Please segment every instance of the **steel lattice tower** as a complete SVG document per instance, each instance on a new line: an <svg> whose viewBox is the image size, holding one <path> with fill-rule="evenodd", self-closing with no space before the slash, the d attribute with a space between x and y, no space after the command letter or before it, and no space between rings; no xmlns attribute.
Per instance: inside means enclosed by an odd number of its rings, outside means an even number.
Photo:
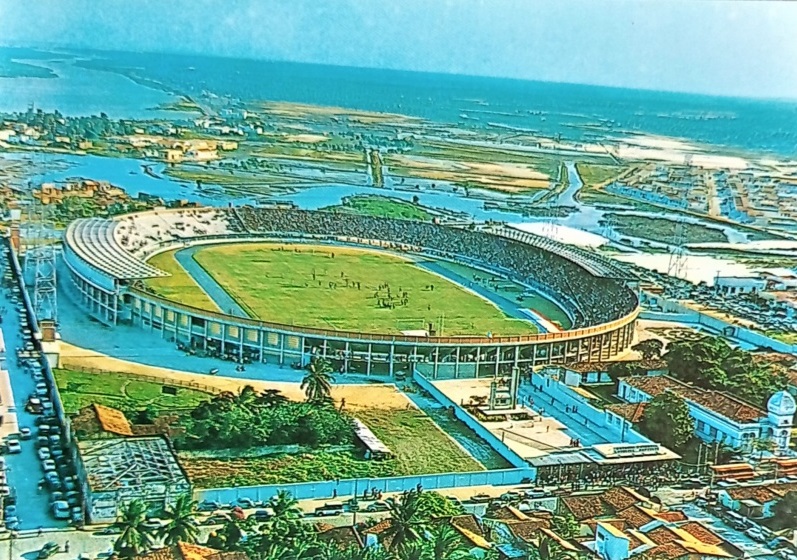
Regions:
<svg viewBox="0 0 797 560"><path fill-rule="evenodd" d="M33 286L33 306L38 320L51 320L57 322L56 260L57 262L55 225L52 219L47 205L41 205L37 217L37 222L29 221L29 232L33 236L26 242L25 265L25 271ZM35 211L31 209L30 218L34 218Z"/></svg>

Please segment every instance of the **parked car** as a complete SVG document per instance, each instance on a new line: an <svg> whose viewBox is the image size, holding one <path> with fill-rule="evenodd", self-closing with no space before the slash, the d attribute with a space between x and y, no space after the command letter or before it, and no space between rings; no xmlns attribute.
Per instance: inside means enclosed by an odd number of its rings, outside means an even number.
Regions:
<svg viewBox="0 0 797 560"><path fill-rule="evenodd" d="M36 557L39 560L44 560L49 558L60 551L60 545L54 542L47 542L39 551Z"/></svg>
<svg viewBox="0 0 797 560"><path fill-rule="evenodd" d="M238 498L237 503L238 506L249 509L257 507L259 504L253 500L247 497Z"/></svg>
<svg viewBox="0 0 797 560"><path fill-rule="evenodd" d="M375 501L367 506L366 511L369 512L380 512L389 511L389 505L384 501Z"/></svg>
<svg viewBox="0 0 797 560"><path fill-rule="evenodd" d="M68 519L70 516L70 507L67 501L61 500L57 500L52 505L52 510L53 514L56 519Z"/></svg>
<svg viewBox="0 0 797 560"><path fill-rule="evenodd" d="M250 516L257 521L262 522L266 521L272 517L273 512L271 512L267 509L258 509Z"/></svg>
<svg viewBox="0 0 797 560"><path fill-rule="evenodd" d="M220 514L214 514L205 519L202 523L202 525L218 525L226 523L229 519L228 515Z"/></svg>
<svg viewBox="0 0 797 560"><path fill-rule="evenodd" d="M499 499L505 502L509 502L518 501L523 498L520 492L514 491L509 491L499 496Z"/></svg>
<svg viewBox="0 0 797 560"><path fill-rule="evenodd" d="M51 490L57 490L61 487L61 483L59 475L55 471L46 472L44 477L47 484Z"/></svg>
<svg viewBox="0 0 797 560"><path fill-rule="evenodd" d="M317 507L313 513L317 516L335 516L340 515L344 513L344 504L341 502L328 502L321 506Z"/></svg>
<svg viewBox="0 0 797 560"><path fill-rule="evenodd" d="M7 447L8 453L15 454L21 453L21 445L19 439L8 439L6 443Z"/></svg>
<svg viewBox="0 0 797 560"><path fill-rule="evenodd" d="M523 493L525 498L529 499L533 499L542 498L548 496L548 492L543 489L539 488L529 490L525 490Z"/></svg>
<svg viewBox="0 0 797 560"><path fill-rule="evenodd" d="M31 429L26 427L22 427L19 431L19 435L20 439L24 440L28 440L32 438L32 434Z"/></svg>
<svg viewBox="0 0 797 560"><path fill-rule="evenodd" d="M222 507L220 503L214 501L210 501L206 500L201 502L197 507L197 511L202 512L210 512L222 509Z"/></svg>
<svg viewBox="0 0 797 560"><path fill-rule="evenodd" d="M485 493L480 493L473 496L471 496L470 501L476 503L484 503L488 502L492 500L491 496Z"/></svg>
<svg viewBox="0 0 797 560"><path fill-rule="evenodd" d="M15 531L19 529L19 518L15 516L5 517L5 528L11 531Z"/></svg>
<svg viewBox="0 0 797 560"><path fill-rule="evenodd" d="M50 448L48 447L41 447L37 452L40 461L44 461L50 459L51 459L51 455Z"/></svg>
<svg viewBox="0 0 797 560"><path fill-rule="evenodd" d="M42 468L43 468L45 472L52 472L56 471L56 464L54 460L50 459L45 459L42 463Z"/></svg>

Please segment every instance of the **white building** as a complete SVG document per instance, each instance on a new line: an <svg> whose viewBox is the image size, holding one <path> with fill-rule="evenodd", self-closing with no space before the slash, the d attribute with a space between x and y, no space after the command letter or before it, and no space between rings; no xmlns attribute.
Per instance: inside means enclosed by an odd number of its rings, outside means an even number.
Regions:
<svg viewBox="0 0 797 560"><path fill-rule="evenodd" d="M644 403L667 390L672 391L684 398L695 421L696 435L709 442L720 442L736 449L751 450L753 441L760 438L770 438L776 445L775 453L782 454L788 452L791 430L796 407L794 398L786 391L778 392L770 398L766 411L752 406L723 392L707 390L692 386L668 376L630 376L620 380L618 388L618 396L625 401L631 403Z"/></svg>
<svg viewBox="0 0 797 560"><path fill-rule="evenodd" d="M750 293L759 293L767 289L767 281L765 278L753 277L729 276L717 276L714 283L714 287L717 292L727 295L734 295Z"/></svg>

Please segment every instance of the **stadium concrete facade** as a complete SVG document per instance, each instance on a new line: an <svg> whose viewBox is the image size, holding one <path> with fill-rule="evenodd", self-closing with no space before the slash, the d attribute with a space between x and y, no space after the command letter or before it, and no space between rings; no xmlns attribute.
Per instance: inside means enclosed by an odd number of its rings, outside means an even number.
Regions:
<svg viewBox="0 0 797 560"><path fill-rule="evenodd" d="M432 378L489 376L540 365L590 361L604 361L626 351L632 343L639 309L636 292L619 267L598 255L501 226L460 228L436 224L298 210L289 206L160 210L114 217L74 220L65 234L63 255L72 293L90 315L109 325L130 324L161 333L164 338L188 351L223 357L235 361L266 361L289 365L305 363L315 354L329 359L337 370L374 375L401 376L416 367ZM447 259L486 269L531 288L558 303L573 320L573 328L565 331L513 336L415 336L330 330L274 323L195 308L151 293L143 281L168 274L146 263L149 258L161 252L193 245L252 241L299 242L354 245Z"/></svg>

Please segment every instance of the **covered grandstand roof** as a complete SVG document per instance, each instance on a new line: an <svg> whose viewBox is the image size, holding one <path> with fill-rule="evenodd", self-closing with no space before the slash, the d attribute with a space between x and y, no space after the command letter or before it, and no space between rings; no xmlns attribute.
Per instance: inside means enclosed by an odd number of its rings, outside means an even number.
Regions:
<svg viewBox="0 0 797 560"><path fill-rule="evenodd" d="M69 226L66 232L66 240L70 248L81 258L86 262L97 269L117 279L125 279L129 280L143 278L168 276L168 274L139 260L119 245L113 233L118 222L102 218L76 219Z"/></svg>

